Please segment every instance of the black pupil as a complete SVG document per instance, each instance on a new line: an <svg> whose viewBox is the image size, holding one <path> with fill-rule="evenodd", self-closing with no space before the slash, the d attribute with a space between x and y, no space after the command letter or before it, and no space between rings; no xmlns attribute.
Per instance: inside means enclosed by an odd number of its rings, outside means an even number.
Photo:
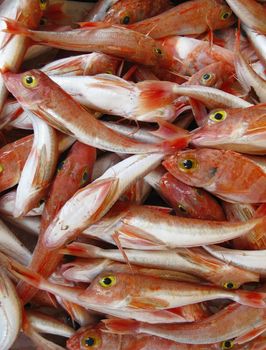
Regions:
<svg viewBox="0 0 266 350"><path fill-rule="evenodd" d="M184 159L183 164L184 168L189 169L191 169L193 166L193 161L189 159L185 160Z"/></svg>
<svg viewBox="0 0 266 350"><path fill-rule="evenodd" d="M104 277L103 283L106 285L110 285L112 282L111 278L107 277L105 279Z"/></svg>
<svg viewBox="0 0 266 350"><path fill-rule="evenodd" d="M85 172L83 174L82 180L83 182L87 182L89 177L88 175L88 171L86 169Z"/></svg>
<svg viewBox="0 0 266 350"><path fill-rule="evenodd" d="M232 289L233 287L233 283L231 282L230 281L227 285L228 290L229 289Z"/></svg>
<svg viewBox="0 0 266 350"><path fill-rule="evenodd" d="M39 1L43 4L46 4L46 0L41 0Z"/></svg>
<svg viewBox="0 0 266 350"><path fill-rule="evenodd" d="M223 118L223 114L218 112L218 113L215 114L215 119L217 120L221 120Z"/></svg>
<svg viewBox="0 0 266 350"><path fill-rule="evenodd" d="M203 79L206 80L208 80L210 78L210 74L207 73L203 75Z"/></svg>
<svg viewBox="0 0 266 350"><path fill-rule="evenodd" d="M130 17L129 16L125 16L123 19L123 24L129 24L130 20Z"/></svg>
<svg viewBox="0 0 266 350"><path fill-rule="evenodd" d="M230 348L231 346L231 342L230 341L226 341L224 344L225 349L226 348Z"/></svg>
<svg viewBox="0 0 266 350"><path fill-rule="evenodd" d="M229 13L225 13L223 16L224 19L227 19L229 17Z"/></svg>
<svg viewBox="0 0 266 350"><path fill-rule="evenodd" d="M86 346L92 346L96 343L95 342L94 338L90 337L88 338L87 338L85 342Z"/></svg>
<svg viewBox="0 0 266 350"><path fill-rule="evenodd" d="M155 50L157 54L162 54L162 52L160 48L156 48L156 50Z"/></svg>
<svg viewBox="0 0 266 350"><path fill-rule="evenodd" d="M32 84L33 82L33 78L31 76L27 76L29 77L26 77L26 80L27 84Z"/></svg>

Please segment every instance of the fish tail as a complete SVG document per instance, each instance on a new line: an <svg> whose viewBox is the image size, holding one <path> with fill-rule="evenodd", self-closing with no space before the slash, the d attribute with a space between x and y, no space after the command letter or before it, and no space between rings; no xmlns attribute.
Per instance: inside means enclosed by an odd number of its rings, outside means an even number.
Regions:
<svg viewBox="0 0 266 350"><path fill-rule="evenodd" d="M26 35L30 35L30 31L27 27L20 23L14 20L4 17L0 17L0 21L1 20L5 23L6 27L7 28L2 30L2 31L8 33Z"/></svg>
<svg viewBox="0 0 266 350"><path fill-rule="evenodd" d="M137 84L137 88L138 87L140 91L139 99L138 114L144 114L152 110L167 106L172 103L176 100L178 96L174 91L173 87L176 84L171 82L151 81L144 81Z"/></svg>
<svg viewBox="0 0 266 350"><path fill-rule="evenodd" d="M242 290L237 292L238 298L238 300L237 300L240 304L257 308L266 308L266 302L265 304L266 297L266 293L253 292L249 291L244 291Z"/></svg>
<svg viewBox="0 0 266 350"><path fill-rule="evenodd" d="M113 333L111 332L122 334L127 334L138 333L140 322L132 320L120 319L107 319L102 321L103 325L103 330L106 329L110 332Z"/></svg>

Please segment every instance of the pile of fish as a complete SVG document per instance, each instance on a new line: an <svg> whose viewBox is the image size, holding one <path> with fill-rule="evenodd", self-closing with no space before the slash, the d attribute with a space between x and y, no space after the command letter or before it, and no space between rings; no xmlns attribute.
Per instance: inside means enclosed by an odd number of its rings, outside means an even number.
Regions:
<svg viewBox="0 0 266 350"><path fill-rule="evenodd" d="M85 350L212 350L223 349L266 350L266 147L266 2L251 0L100 0L96 3L55 0L0 0L0 319L0 350L16 349Z"/></svg>

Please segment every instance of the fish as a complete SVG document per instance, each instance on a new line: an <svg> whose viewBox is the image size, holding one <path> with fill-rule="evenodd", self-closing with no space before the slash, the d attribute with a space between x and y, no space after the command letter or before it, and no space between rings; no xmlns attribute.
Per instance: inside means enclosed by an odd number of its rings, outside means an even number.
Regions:
<svg viewBox="0 0 266 350"><path fill-rule="evenodd" d="M32 115L31 116L34 129L34 138L31 150L23 168L17 189L15 204L13 213L14 217L18 217L22 216L39 204L40 200L44 197L51 182L55 170L58 157L58 141L56 131L42 120Z"/></svg>
<svg viewBox="0 0 266 350"><path fill-rule="evenodd" d="M174 176L179 180L191 186L201 187L214 194L220 198L230 202L251 203L264 203L266 199L266 176L264 171L252 160L236 152L229 150L223 150L203 148L183 151L167 158L163 163L164 167Z"/></svg>
<svg viewBox="0 0 266 350"><path fill-rule="evenodd" d="M216 220L216 221L225 220L225 216L221 207L215 199L202 189L189 186L178 180L168 172L165 172L163 168L157 168L145 177L145 181L148 181L162 197L174 210L177 216L188 217L199 219Z"/></svg>
<svg viewBox="0 0 266 350"><path fill-rule="evenodd" d="M199 322L191 324L175 325L152 325L147 323L143 323L131 320L104 320L104 327L108 330L112 332L124 334L141 333L158 336L167 339L175 341L179 343L194 344L211 344L219 342L223 342L234 339L233 343L229 343L230 346L234 344L241 344L251 340L258 335L262 334L265 330L265 310L261 309L251 308L247 306L232 303L215 314Z"/></svg>
<svg viewBox="0 0 266 350"><path fill-rule="evenodd" d="M96 156L96 152L95 148L77 142L72 146L71 150L65 160L61 162L58 168L57 173L50 190L48 198L46 201L42 215L41 221L39 238L32 257L30 265L31 270L39 272L43 276L48 277L56 268L61 259L61 257L56 250L48 251L43 241L45 232L47 228L61 208L76 191L90 182L92 175L92 171ZM20 283L17 289L19 294L23 301L27 301L36 293L36 289L33 288L24 283Z"/></svg>
<svg viewBox="0 0 266 350"><path fill-rule="evenodd" d="M147 34L154 38L160 38L177 35L197 35L206 32L204 31L226 28L231 26L236 20L229 6L222 2L214 0L192 0L178 5L158 15L136 23L129 26L133 30Z"/></svg>
<svg viewBox="0 0 266 350"><path fill-rule="evenodd" d="M3 74L6 86L13 94L22 106L30 111L37 116L45 121L51 126L64 133L76 138L80 141L91 146L111 151L123 153L138 153L171 152L176 148L183 148L187 142L187 136L177 138L153 145L141 143L120 135L106 127L99 121L94 118L92 114L87 111L75 101L46 75L42 72L37 70L33 70L20 74L15 74L8 72Z"/></svg>
<svg viewBox="0 0 266 350"><path fill-rule="evenodd" d="M163 270L173 280L174 274L169 272L173 271L178 272L178 278L180 271L186 274L191 274L187 276L180 275L180 278L184 277L183 281L194 282L191 276L192 275L202 278L218 286L226 288L232 287L233 289L238 288L241 284L251 282L258 282L259 276L258 272L253 273L247 269L236 269L231 265L226 263L222 263L219 259L215 259L208 254L201 248L186 249L178 248L180 249L156 250L135 250L125 249L123 250L130 264L140 265L139 271L142 275L144 271L150 271L150 269L146 270L142 267L158 269L157 277L160 273L163 278ZM101 271L98 267L106 270L108 265L112 268L112 264L109 259L121 262L125 262L124 257L118 249L104 249L88 244L74 242L61 250L62 253L71 255L97 259L95 263L91 263L93 267L98 266L92 272L97 273ZM87 278L89 272L87 267L88 263L82 260L82 262L77 262L77 269L76 262L70 263L64 266L69 269L63 271L64 276L73 280L78 277L74 275L80 269L82 274L84 264L85 273ZM98 262L101 258L105 260ZM134 265L133 271L136 270Z"/></svg>
<svg viewBox="0 0 266 350"><path fill-rule="evenodd" d="M154 336L147 335L143 334L125 335L109 333L103 330L103 324L99 324L93 327L84 327L80 329L71 337L67 340L67 346L69 350L84 350L91 346L92 347L94 346L98 350L150 350L148 349L161 350L165 349L172 350L217 350L221 347L217 344L205 346L190 345L173 342L173 341Z"/></svg>
<svg viewBox="0 0 266 350"><path fill-rule="evenodd" d="M53 31L33 31L13 20L4 17L0 18L8 28L4 30L12 34L20 34L29 38L35 42L57 48L81 52L98 52L111 55L137 63L150 66L158 66L176 70L180 67L180 63L173 58L163 47L161 43L148 36L130 29L119 26L106 23L101 23L85 22L81 28L63 32ZM119 41L116 40L119 36ZM79 37L78 41L75 39Z"/></svg>

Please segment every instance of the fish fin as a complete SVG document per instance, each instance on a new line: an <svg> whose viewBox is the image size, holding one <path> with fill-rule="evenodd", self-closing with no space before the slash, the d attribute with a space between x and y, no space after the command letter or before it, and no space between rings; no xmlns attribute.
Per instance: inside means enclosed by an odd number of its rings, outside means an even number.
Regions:
<svg viewBox="0 0 266 350"><path fill-rule="evenodd" d="M161 241L154 239L148 235L145 231L143 231L140 229L133 226L126 224L124 224L119 227L118 232L119 232L122 239L122 242L124 242L128 243L133 246L137 248L134 249L145 249L149 248L152 249L164 249L167 247Z"/></svg>
<svg viewBox="0 0 266 350"><path fill-rule="evenodd" d="M147 80L147 81L140 82L136 84L140 91L138 111L140 115L147 113L149 111L160 108L160 107L164 107L174 102L178 95L174 91L173 87L174 83L169 82L169 84L164 84L160 81Z"/></svg>
<svg viewBox="0 0 266 350"><path fill-rule="evenodd" d="M250 341L254 339L258 336L265 332L266 330L266 324L263 324L263 325L252 330L244 335L240 336L236 338L235 337L234 343L238 344L242 344Z"/></svg>
<svg viewBox="0 0 266 350"><path fill-rule="evenodd" d="M258 308L265 308L266 306L265 299L266 301L266 293L262 293L250 291L239 290L238 292L237 290L238 300L237 300L240 304Z"/></svg>
<svg viewBox="0 0 266 350"><path fill-rule="evenodd" d="M30 35L30 31L27 27L20 23L14 20L4 17L0 17L0 21L1 20L5 23L6 27L6 29L2 29L3 32L14 34L27 35L25 36Z"/></svg>
<svg viewBox="0 0 266 350"><path fill-rule="evenodd" d="M107 329L108 332L112 333L125 334L138 333L138 330L141 323L139 321L122 319L108 319L100 321L104 324L104 328L100 327L104 332Z"/></svg>
<svg viewBox="0 0 266 350"><path fill-rule="evenodd" d="M112 237L118 248L124 258L126 263L133 274L134 274L134 272L131 264L125 252L119 239L119 232L115 232L112 236Z"/></svg>
<svg viewBox="0 0 266 350"><path fill-rule="evenodd" d="M164 139L168 140L169 138L172 139L178 137L185 137L189 135L190 134L187 130L183 129L182 128L168 122L160 119L159 117L156 121L158 123L159 127L157 130L148 132L150 133L163 139Z"/></svg>
<svg viewBox="0 0 266 350"><path fill-rule="evenodd" d="M92 257L96 257L97 255L98 254L94 255L94 250L93 248L96 248L95 251L98 248L96 247L82 243L76 242L75 242L68 245L64 248L60 249L59 253L62 254L71 255L81 257L87 257L85 258Z"/></svg>
<svg viewBox="0 0 266 350"><path fill-rule="evenodd" d="M168 307L169 305L169 303L161 299L157 298L139 297L134 297L136 298L131 298L131 300L129 304L127 305L130 307L138 309L164 309Z"/></svg>

